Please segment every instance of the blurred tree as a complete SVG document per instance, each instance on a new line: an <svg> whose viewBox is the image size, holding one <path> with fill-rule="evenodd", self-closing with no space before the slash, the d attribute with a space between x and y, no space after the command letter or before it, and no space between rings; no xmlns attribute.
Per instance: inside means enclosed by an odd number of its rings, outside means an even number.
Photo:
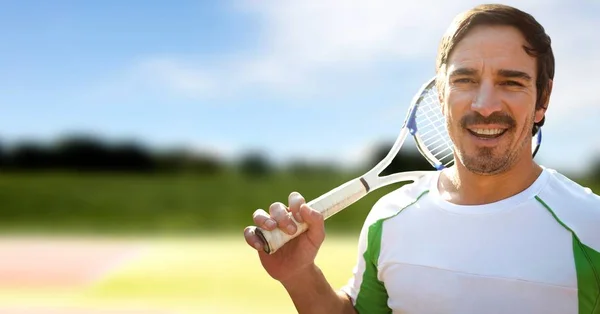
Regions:
<svg viewBox="0 0 600 314"><path fill-rule="evenodd" d="M146 171L150 171L155 169L155 163L151 154L140 146L133 143L127 143L111 146L98 139L88 136L73 136L61 140L55 149L56 161L56 168L81 171L131 171L135 172Z"/></svg>
<svg viewBox="0 0 600 314"><path fill-rule="evenodd" d="M116 145L110 152L112 159L110 164L106 165L110 170L123 171L146 172L157 170L156 164L151 153L140 145L133 143L121 143L123 144Z"/></svg>
<svg viewBox="0 0 600 314"><path fill-rule="evenodd" d="M157 169L162 172L175 172L184 171L186 167L187 161L187 151L177 149L173 149L168 151L157 153L155 157L157 165Z"/></svg>
<svg viewBox="0 0 600 314"><path fill-rule="evenodd" d="M251 152L244 155L240 160L239 164L239 168L242 174L249 176L254 177L264 176L269 174L274 170L269 160L263 154L256 152Z"/></svg>
<svg viewBox="0 0 600 314"><path fill-rule="evenodd" d="M43 170L52 168L55 161L55 156L48 148L40 144L33 142L27 141L16 145L12 152L6 156L6 163L9 168L20 170Z"/></svg>
<svg viewBox="0 0 600 314"><path fill-rule="evenodd" d="M596 157L596 161L592 163L588 177L584 180L588 180L595 184L600 185L600 156Z"/></svg>
<svg viewBox="0 0 600 314"><path fill-rule="evenodd" d="M392 161L390 165L383 171L382 175L385 175L393 173L408 171L425 170L434 170L433 166L416 150L408 152L405 147ZM393 144L387 143L378 145L374 152L369 164L369 169L381 161L389 152Z"/></svg>
<svg viewBox="0 0 600 314"><path fill-rule="evenodd" d="M220 173L224 170L225 166L223 161L217 157L207 154L200 154L195 156L192 160L192 168L194 172L203 175L215 175Z"/></svg>
<svg viewBox="0 0 600 314"><path fill-rule="evenodd" d="M195 173L201 175L214 175L222 173L226 168L226 162L217 157L207 153L192 153L185 149L173 149L155 156L160 171L167 172L186 172Z"/></svg>
<svg viewBox="0 0 600 314"><path fill-rule="evenodd" d="M0 169L4 168L6 165L6 152L4 146L2 142L0 142Z"/></svg>
<svg viewBox="0 0 600 314"><path fill-rule="evenodd" d="M166 172L187 172L205 175L212 175L222 173L227 167L227 163L216 156L206 153L194 153L184 149L175 149L161 153L146 148L142 145L132 141L123 141L119 143L109 143L93 136L76 134L57 140L54 145L44 145L34 142L25 142L19 143L10 152L0 147L0 167L9 167L16 170L37 170L44 169L84 171L147 172L161 171ZM257 155L248 157L244 162L244 168L247 173L256 174L263 174L269 171L270 167L267 160Z"/></svg>
<svg viewBox="0 0 600 314"><path fill-rule="evenodd" d="M108 165L114 162L110 152L109 148L98 139L86 136L72 136L63 139L58 143L55 149L56 151L57 167L65 169L82 171L101 170L106 170Z"/></svg>

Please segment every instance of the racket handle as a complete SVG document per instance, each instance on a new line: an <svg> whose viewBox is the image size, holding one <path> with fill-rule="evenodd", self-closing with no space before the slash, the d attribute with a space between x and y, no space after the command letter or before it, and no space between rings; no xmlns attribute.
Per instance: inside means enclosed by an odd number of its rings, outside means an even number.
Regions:
<svg viewBox="0 0 600 314"><path fill-rule="evenodd" d="M358 178L347 182L314 200L308 203L310 207L322 213L325 219L329 218L365 196L368 192L364 184ZM297 226L296 234L290 235L278 228L271 231L265 230L260 228L256 228L255 232L261 239L263 243L263 248L266 253L273 254L286 243L297 236L306 231L308 227L306 223L298 223L294 218L292 214L287 213Z"/></svg>

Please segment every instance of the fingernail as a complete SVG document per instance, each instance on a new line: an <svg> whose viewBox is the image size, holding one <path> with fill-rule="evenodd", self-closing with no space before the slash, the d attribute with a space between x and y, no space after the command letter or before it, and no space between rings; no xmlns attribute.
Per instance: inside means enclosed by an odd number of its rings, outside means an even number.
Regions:
<svg viewBox="0 0 600 314"><path fill-rule="evenodd" d="M296 227L293 225L291 224L286 227L288 228L286 228L289 234L294 234L296 231Z"/></svg>
<svg viewBox="0 0 600 314"><path fill-rule="evenodd" d="M272 220L270 220L270 219L266 221L265 224L267 228L272 229L276 227L276 222Z"/></svg>
<svg viewBox="0 0 600 314"><path fill-rule="evenodd" d="M262 248L262 244L260 242L256 242L255 241L254 246L257 250L261 250Z"/></svg>

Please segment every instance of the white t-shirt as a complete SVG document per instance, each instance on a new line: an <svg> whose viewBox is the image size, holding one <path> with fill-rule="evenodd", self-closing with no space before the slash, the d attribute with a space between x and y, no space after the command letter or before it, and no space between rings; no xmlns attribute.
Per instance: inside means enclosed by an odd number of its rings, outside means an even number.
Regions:
<svg viewBox="0 0 600 314"><path fill-rule="evenodd" d="M574 313L600 314L600 197L553 170L545 168L538 179L526 190L509 198L490 204L475 206L461 206L450 203L441 198L437 189L439 172L434 172L418 181L387 194L376 203L367 218L360 235L358 260L352 278L342 290L350 296L359 313L445 314L450 313L470 314L521 313L567 314Z"/></svg>

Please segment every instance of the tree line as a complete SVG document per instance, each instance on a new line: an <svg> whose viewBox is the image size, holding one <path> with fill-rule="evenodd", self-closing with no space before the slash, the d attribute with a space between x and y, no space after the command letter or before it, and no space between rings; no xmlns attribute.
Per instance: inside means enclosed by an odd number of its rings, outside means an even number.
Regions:
<svg viewBox="0 0 600 314"><path fill-rule="evenodd" d="M77 135L64 138L53 143L49 143L30 141L22 141L10 146L0 144L0 169L11 171L54 171L103 172L129 172L138 173L169 172L181 170L192 170L204 174L217 173L223 166L221 160L202 154L194 155L184 149L177 149L161 152L149 148L139 143L131 141L111 142L96 137L81 135Z"/></svg>
<svg viewBox="0 0 600 314"><path fill-rule="evenodd" d="M330 171L336 171L337 167L333 164L320 164L308 162L292 161L281 167L274 164L265 153L250 151L240 156L234 161L227 161L211 154L194 152L184 149L159 150L150 148L137 142L130 141L110 142L97 137L82 135L72 135L52 143L31 141L18 142L10 146L0 143L0 171L57 171L102 172L155 173L187 172L205 175L215 175L233 169L250 176L262 176L283 170L298 174L324 173ZM422 157L416 153L398 155L386 172L427 169L433 169ZM382 159L391 147L391 143L383 143L377 148L364 166L369 169Z"/></svg>
<svg viewBox="0 0 600 314"><path fill-rule="evenodd" d="M0 143L0 171L57 171L102 172L159 173L187 172L203 175L216 175L232 169L248 176L265 176L281 170L288 171L298 175L319 174L337 170L336 165L294 161L290 162L283 167L277 166L262 152L246 152L233 162L205 153L191 152L185 149L175 149L160 151L132 141L110 142L97 137L82 135L72 135L50 144L41 142L25 141L9 146ZM416 151L403 150L383 173L417 170L432 170L432 166ZM372 154L359 171L370 169L387 154L392 143L378 143ZM600 158L591 168L587 180L600 181Z"/></svg>

